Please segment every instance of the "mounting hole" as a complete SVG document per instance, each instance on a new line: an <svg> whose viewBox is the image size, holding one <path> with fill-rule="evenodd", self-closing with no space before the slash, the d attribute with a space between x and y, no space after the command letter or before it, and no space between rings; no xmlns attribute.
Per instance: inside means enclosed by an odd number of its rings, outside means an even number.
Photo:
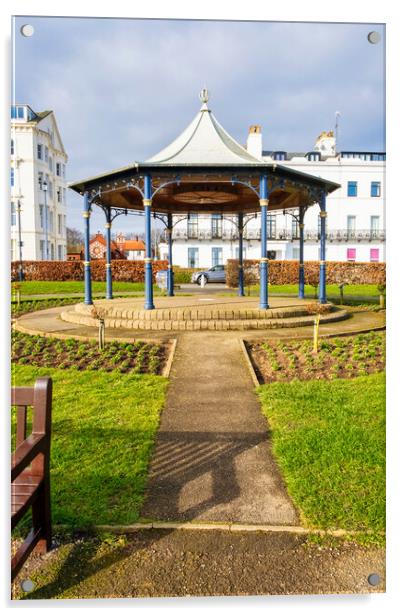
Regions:
<svg viewBox="0 0 402 616"><path fill-rule="evenodd" d="M25 592L29 592L33 591L34 587L35 587L33 582L29 579L26 579L21 582L21 589Z"/></svg>
<svg viewBox="0 0 402 616"><path fill-rule="evenodd" d="M380 39L381 39L380 34L378 31L371 31L367 36L368 41L372 44L376 44L379 43Z"/></svg>
<svg viewBox="0 0 402 616"><path fill-rule="evenodd" d="M34 33L34 27L30 24L25 24L21 26L20 30L21 34L25 37L31 37Z"/></svg>
<svg viewBox="0 0 402 616"><path fill-rule="evenodd" d="M368 576L368 583L372 586L377 586L380 582L380 577L377 573L373 573Z"/></svg>

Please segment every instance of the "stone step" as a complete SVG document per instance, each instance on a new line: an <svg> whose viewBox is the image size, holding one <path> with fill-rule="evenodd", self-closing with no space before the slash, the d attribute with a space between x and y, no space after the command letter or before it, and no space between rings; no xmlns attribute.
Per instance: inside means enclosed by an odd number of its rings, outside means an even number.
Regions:
<svg viewBox="0 0 402 616"><path fill-rule="evenodd" d="M122 309L111 307L104 308L100 303L95 302L94 306L87 306L80 303L75 306L75 310L80 316L91 317L97 316L105 319L114 320L137 321L201 321L220 320L224 321L253 320L268 320L307 316L311 316L308 312L305 305L277 308L264 310L256 309L234 309L229 306L226 308L209 308L205 307L187 308L172 308L148 310L137 310L130 308ZM332 305L331 311L335 309Z"/></svg>
<svg viewBox="0 0 402 616"><path fill-rule="evenodd" d="M314 315L302 315L295 316L285 316L281 318L233 319L191 319L187 320L169 319L138 319L116 318L112 316L104 316L105 328L123 328L137 330L170 331L186 331L209 330L213 331L236 330L245 330L287 328L312 325L314 321ZM75 310L61 312L61 319L68 322L84 325L98 327L98 319ZM338 309L334 309L329 313L321 316L321 323L335 322L348 318L348 312Z"/></svg>

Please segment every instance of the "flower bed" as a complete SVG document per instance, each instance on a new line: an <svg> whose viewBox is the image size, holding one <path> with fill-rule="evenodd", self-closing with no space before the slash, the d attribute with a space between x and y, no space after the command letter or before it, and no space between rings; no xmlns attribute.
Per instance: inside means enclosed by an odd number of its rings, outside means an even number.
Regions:
<svg viewBox="0 0 402 616"><path fill-rule="evenodd" d="M383 370L385 366L385 332L371 332L354 336L325 339L320 340L317 354L313 354L313 344L311 340L280 342L250 342L246 344L253 364L261 383L270 383L278 381L335 379L340 378L350 378L365 375Z"/></svg>
<svg viewBox="0 0 402 616"><path fill-rule="evenodd" d="M168 345L146 343L142 341L136 341L124 343L114 341L106 343L104 349L99 351L97 341L82 341L74 339L58 340L60 339L37 336L33 336L13 331L12 336L12 361L18 364L62 369L73 368L80 370L99 370L110 372L117 369L120 373L153 374L161 374L168 354Z"/></svg>

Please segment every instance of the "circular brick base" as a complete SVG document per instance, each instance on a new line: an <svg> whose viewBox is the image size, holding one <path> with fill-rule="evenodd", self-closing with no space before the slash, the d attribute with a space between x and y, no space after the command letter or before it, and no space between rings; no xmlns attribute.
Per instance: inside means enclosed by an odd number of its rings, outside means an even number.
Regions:
<svg viewBox="0 0 402 616"><path fill-rule="evenodd" d="M315 316L308 313L307 306L311 301L288 298L274 298L267 310L258 309L258 300L247 298L219 298L207 295L200 297L157 298L155 310L144 310L142 300L129 298L110 300L96 300L93 305L76 304L73 310L69 309L61 313L61 318L65 321L82 325L97 326L101 317L107 328L123 328L137 330L182 331L209 330L213 331L263 329L312 325ZM342 320L348 316L346 312L330 304L330 312L320 317L322 323Z"/></svg>

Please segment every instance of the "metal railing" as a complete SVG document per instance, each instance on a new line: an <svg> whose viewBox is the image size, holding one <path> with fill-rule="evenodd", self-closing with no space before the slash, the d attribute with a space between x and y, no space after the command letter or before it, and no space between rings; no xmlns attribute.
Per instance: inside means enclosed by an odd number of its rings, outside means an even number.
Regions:
<svg viewBox="0 0 402 616"><path fill-rule="evenodd" d="M345 242L376 241L385 241L385 230L359 229L355 230L343 229L332 229L327 231L326 238L329 242ZM321 236L320 232L318 230L314 231L306 229L304 236L306 241L319 241Z"/></svg>
<svg viewBox="0 0 402 616"><path fill-rule="evenodd" d="M186 240L193 239L201 240L222 239L231 239L227 235L226 231L200 229L196 230L178 229L173 229L172 235L173 239L182 239Z"/></svg>
<svg viewBox="0 0 402 616"><path fill-rule="evenodd" d="M337 229L332 229L327 231L326 238L329 242L336 242L385 241L385 230L357 229L359 230ZM237 241L239 237L238 229L223 229L221 233L217 233L210 230L199 229L197 232L184 229L173 229L173 239L178 240L206 240L219 239L229 241ZM299 239L299 230L283 229L268 229L267 234L268 240L287 241L294 241ZM246 228L244 231L244 240L260 240L261 234L261 229L250 229ZM304 236L305 241L312 241L319 242L321 234L318 230L313 230L305 229Z"/></svg>

